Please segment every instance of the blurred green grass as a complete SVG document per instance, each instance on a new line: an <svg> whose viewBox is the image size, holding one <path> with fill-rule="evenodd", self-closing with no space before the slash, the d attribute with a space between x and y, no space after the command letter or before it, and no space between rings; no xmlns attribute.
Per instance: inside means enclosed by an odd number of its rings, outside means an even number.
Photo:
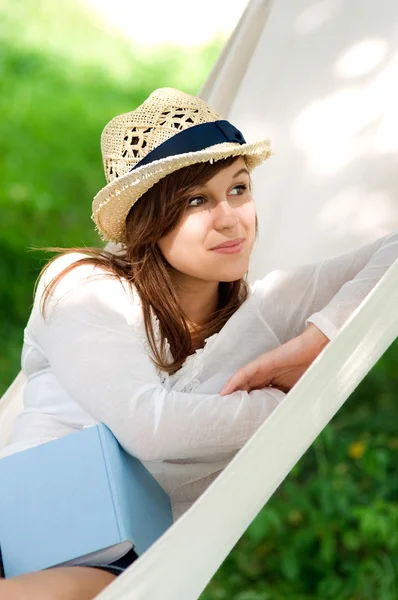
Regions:
<svg viewBox="0 0 398 600"><path fill-rule="evenodd" d="M195 94L204 82L222 46L221 38L203 49L165 47L155 53L130 45L121 35L106 29L75 0L64 3L47 0L0 0L0 115L0 355L0 395L19 371L23 331L32 305L33 284L46 257L38 251L28 252L29 247L100 245L90 218L92 197L105 184L98 141L103 126L115 115L135 108L156 87L173 86ZM398 347L396 342L368 375L330 425L322 433L248 529L200 597L205 600L397 600L398 544L397 431Z"/></svg>

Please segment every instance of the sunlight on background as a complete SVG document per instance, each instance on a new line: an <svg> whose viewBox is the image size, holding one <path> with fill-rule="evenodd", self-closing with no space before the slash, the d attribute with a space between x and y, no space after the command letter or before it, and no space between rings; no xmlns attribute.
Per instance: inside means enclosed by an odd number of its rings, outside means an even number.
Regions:
<svg viewBox="0 0 398 600"><path fill-rule="evenodd" d="M133 2L129 0L80 0L86 5L92 8L107 25L122 31L134 44L153 45L169 43L192 46L204 44L220 34L224 37L229 35L237 23L249 0L202 0L198 3L170 0L163 2L156 0L148 0L144 2Z"/></svg>
<svg viewBox="0 0 398 600"><path fill-rule="evenodd" d="M302 35L307 35L313 33L330 20L340 7L342 0L321 0L312 4L299 14L295 22L295 31Z"/></svg>
<svg viewBox="0 0 398 600"><path fill-rule="evenodd" d="M387 191L379 190L374 191L370 190L364 185L356 184L358 185L347 186L332 197L320 209L318 217L320 226L334 229L336 235L345 235L347 230L347 226L353 227L355 223L355 232L365 234L370 231L377 237L385 236L390 230L391 213L397 212L395 205L396 204Z"/></svg>
<svg viewBox="0 0 398 600"><path fill-rule="evenodd" d="M388 47L387 42L383 39L370 39L361 41L352 47L339 58L335 66L335 70L336 74L342 77L358 77L369 73L379 66L387 55Z"/></svg>
<svg viewBox="0 0 398 600"><path fill-rule="evenodd" d="M335 71L338 75L355 77L373 70L377 67L382 67L371 79L367 79L360 84L353 84L314 101L296 119L292 129L292 136L295 144L306 153L310 170L316 175L329 175L346 166L352 161L370 153L390 153L398 151L398 121L396 107L398 103L398 88L391 86L391 81L398 81L398 54L393 55L385 65L388 52L387 44L381 40L365 40L346 51L336 62Z"/></svg>

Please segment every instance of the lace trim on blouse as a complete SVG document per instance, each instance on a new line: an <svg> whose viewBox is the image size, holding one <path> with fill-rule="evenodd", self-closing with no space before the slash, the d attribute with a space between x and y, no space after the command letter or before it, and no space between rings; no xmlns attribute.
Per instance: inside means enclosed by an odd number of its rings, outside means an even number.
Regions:
<svg viewBox="0 0 398 600"><path fill-rule="evenodd" d="M220 332L216 332L207 338L205 338L203 347L196 349L194 353L188 356L178 371L172 375L160 370L156 366L156 371L161 383L166 389L181 392L192 392L199 386L201 382L199 378L203 370L204 362L204 356L214 344ZM153 357L145 329L144 319L141 307L141 300L137 291L133 289L134 304L139 305L140 308L139 313L133 324L133 328L137 336L142 343L145 350L150 357ZM155 342L160 349L161 339L160 322L151 308L151 313ZM171 361L173 357L167 337L165 340L165 354L167 361ZM252 289L249 283L248 292L248 297L252 296Z"/></svg>
<svg viewBox="0 0 398 600"><path fill-rule="evenodd" d="M195 353L188 356L179 370L171 376L166 372L156 367L157 373L162 385L169 390L172 389L176 391L187 392L193 392L198 386L201 383L199 377L203 369L203 354L214 342L219 333L215 333L204 340L204 346L195 350ZM135 333L142 343L149 356L154 357L146 334L144 320L142 312L134 322L133 327ZM157 347L160 347L161 339L160 323L156 315L152 312L152 320L154 333L154 337ZM171 361L173 358L168 340L165 338L165 354L167 361Z"/></svg>

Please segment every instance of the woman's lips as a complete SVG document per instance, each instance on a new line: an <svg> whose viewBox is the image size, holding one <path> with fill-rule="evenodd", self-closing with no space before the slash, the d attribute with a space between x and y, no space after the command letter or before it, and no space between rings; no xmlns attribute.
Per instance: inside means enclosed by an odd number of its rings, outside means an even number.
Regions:
<svg viewBox="0 0 398 600"><path fill-rule="evenodd" d="M233 254L241 252L241 251L243 247L243 241L240 242L232 246L217 248L215 248L211 251L224 254Z"/></svg>

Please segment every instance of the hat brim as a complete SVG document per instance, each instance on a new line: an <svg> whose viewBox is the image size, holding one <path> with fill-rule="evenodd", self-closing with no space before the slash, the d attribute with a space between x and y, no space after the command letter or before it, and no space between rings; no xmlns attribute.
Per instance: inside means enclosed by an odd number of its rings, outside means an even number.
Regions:
<svg viewBox="0 0 398 600"><path fill-rule="evenodd" d="M266 140L260 142L241 144L228 142L209 147L200 151L171 156L163 159L158 160L138 168L114 180L101 189L94 198L92 206L92 219L96 225L96 229L103 240L119 243L125 243L125 221L130 209L143 194L164 177L184 167L203 162L214 161L233 156L244 156L250 172L267 159L271 154L270 142Z"/></svg>

